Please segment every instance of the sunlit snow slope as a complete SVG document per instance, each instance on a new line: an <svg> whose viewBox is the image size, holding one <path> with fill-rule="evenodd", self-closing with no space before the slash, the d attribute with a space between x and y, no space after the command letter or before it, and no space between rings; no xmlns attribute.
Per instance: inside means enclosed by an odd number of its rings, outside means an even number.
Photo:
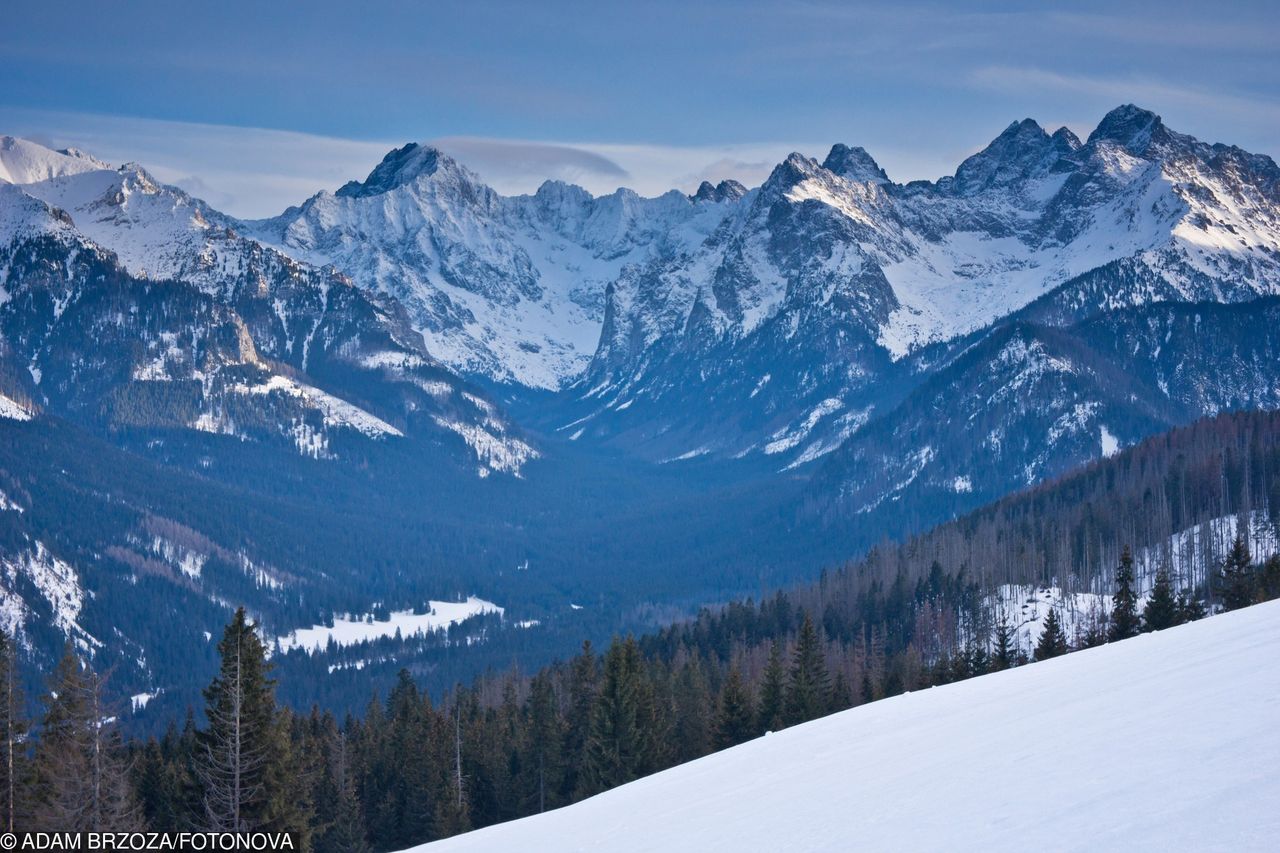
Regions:
<svg viewBox="0 0 1280 853"><path fill-rule="evenodd" d="M1155 634L980 678L873 703L764 738L630 784L565 809L467 834L422 848L431 851L839 851L862 850L1272 850L1280 833L1280 737L1276 736L1280 715L1280 602L1272 602Z"/></svg>

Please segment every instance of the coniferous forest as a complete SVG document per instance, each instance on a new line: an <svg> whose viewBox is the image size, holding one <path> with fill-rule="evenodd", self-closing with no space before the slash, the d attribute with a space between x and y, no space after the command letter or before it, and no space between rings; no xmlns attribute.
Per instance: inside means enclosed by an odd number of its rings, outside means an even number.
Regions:
<svg viewBox="0 0 1280 853"><path fill-rule="evenodd" d="M1280 597L1280 555L1257 560L1250 551L1258 518L1273 526L1268 499L1275 489L1276 454L1257 418L1226 417L1153 440L1129 452L831 573L813 584L701 611L695 618L640 636L623 636L531 673L497 672L432 696L406 668L358 714L287 706L268 649L243 609L237 610L217 644L217 665L208 672L202 703L158 735L126 738L107 697L110 673L96 673L70 645L39 695L24 700L12 641L0 637L0 721L6 753L0 761L0 812L7 827L288 830L315 851L393 850L569 804L634 779L786 727L878 699L1019 666ZM1181 525L1199 520L1198 501L1229 510L1237 521L1232 539L1204 572L1195 572L1193 555L1096 536L1090 547L1116 555L1075 585L1105 592L1106 605L1079 618L1052 606L1029 638L993 605L992 580L971 563L939 559L978 550L958 544L1002 520L1018 519L997 541L1034 526L1037 536L1065 537L1083 521L1054 507L1062 495L1078 497L1101 483L1119 504L1159 483L1179 501ZM1134 532L1117 514L1106 513L1110 530ZM1050 547L1043 543L1025 558L1038 565ZM869 574L896 564L891 580Z"/></svg>

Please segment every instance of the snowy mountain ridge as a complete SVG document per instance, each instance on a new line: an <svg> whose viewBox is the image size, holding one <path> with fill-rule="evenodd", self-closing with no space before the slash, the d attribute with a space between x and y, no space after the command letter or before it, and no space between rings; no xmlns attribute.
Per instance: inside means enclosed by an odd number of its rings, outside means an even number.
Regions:
<svg viewBox="0 0 1280 853"><path fill-rule="evenodd" d="M1280 293L1280 170L1270 158L1223 145L1210 145L1167 129L1155 114L1127 105L1109 113L1085 143L1063 128L1051 134L1029 119L1013 124L948 178L900 185L889 181L865 152L836 145L823 163L795 153L776 168L762 187L745 195L708 239L689 253L659 256L642 267L628 268L610 288L599 350L579 387L596 405L578 414L588 433L619 434L666 435L672 412L687 409L693 398L717 400L717 425L726 417L743 422L739 432L714 429L722 456L777 451L777 437L805 433L792 447L810 459L839 445L856 419L893 383L914 382L938 366L939 347L1015 316L1062 327L1110 311L1162 302L1240 303ZM671 457L705 442L705 432L663 447Z"/></svg>
<svg viewBox="0 0 1280 853"><path fill-rule="evenodd" d="M50 162L59 168L7 168L12 177L59 173L29 183L0 185L0 284L6 296L0 308L0 324L9 336L6 357L19 359L18 375L30 377L20 395L57 400L62 411L86 406L88 387L105 393L153 394L155 385L199 383L202 402L180 419L188 429L246 438L258 431L246 427L246 406L277 421L271 429L306 456L336 459L329 433L344 432L379 440L402 437L410 420L427 431L452 434L461 454L472 457L481 476L494 472L517 474L524 462L538 455L480 390L463 383L432 359L394 301L363 292L335 271L317 269L238 234L232 221L180 190L159 183L134 163L113 170L96 160L70 156L18 141L24 164ZM118 363L107 357L123 322L115 322L109 335L80 329L94 311L113 312L117 308L99 281L119 279L127 276L141 350L121 338ZM369 412L368 398L391 394L391 407ZM78 356L56 360L57 343L67 344ZM336 380L346 387L323 390L317 385ZM60 262L63 282L50 278ZM294 372L314 374L303 382ZM363 377L351 385L353 370Z"/></svg>
<svg viewBox="0 0 1280 853"><path fill-rule="evenodd" d="M351 182L334 192L322 192L273 219L241 224L246 233L310 263L335 265L364 287L400 299L436 357L465 373L542 388L556 388L584 369L598 342L605 288L627 264L640 262L669 247L696 243L713 229L736 193L731 185L691 199L675 191L648 200L625 188L598 198L575 186L549 180L532 196L502 197L483 183L478 176L440 151L412 143L389 153L364 182Z"/></svg>

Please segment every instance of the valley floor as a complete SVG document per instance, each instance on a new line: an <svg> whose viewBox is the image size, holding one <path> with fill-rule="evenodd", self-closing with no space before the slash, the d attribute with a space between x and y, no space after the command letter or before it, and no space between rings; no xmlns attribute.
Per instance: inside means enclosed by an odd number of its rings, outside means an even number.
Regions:
<svg viewBox="0 0 1280 853"><path fill-rule="evenodd" d="M418 851L622 851L1079 850L1274 850L1280 826L1280 670L1280 600L980 678L879 701L781 732L649 777L557 811L492 827L422 847Z"/></svg>

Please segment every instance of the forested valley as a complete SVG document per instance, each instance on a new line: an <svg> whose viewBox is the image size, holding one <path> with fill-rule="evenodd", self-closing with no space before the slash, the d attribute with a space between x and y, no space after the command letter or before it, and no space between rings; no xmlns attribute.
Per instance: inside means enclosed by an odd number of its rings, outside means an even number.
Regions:
<svg viewBox="0 0 1280 853"><path fill-rule="evenodd" d="M616 637L601 651L586 642L578 655L531 673L496 672L433 697L404 669L386 696L372 695L362 714L342 716L279 702L268 648L242 609L226 627L200 708L171 721L163 736L126 739L104 697L104 680L69 646L32 715L21 694L12 641L3 639L0 813L8 827L290 830L316 851L392 850L571 803L669 766L855 705L1016 666L1280 597L1280 557L1273 546L1280 485L1280 414L1222 415L1162 436L897 545L887 544L811 584L711 609L656 633ZM1009 588L1028 600L1054 589L1053 601L1031 625L1024 607L1005 607ZM1092 596L1090 609L1072 609L1079 596Z"/></svg>

